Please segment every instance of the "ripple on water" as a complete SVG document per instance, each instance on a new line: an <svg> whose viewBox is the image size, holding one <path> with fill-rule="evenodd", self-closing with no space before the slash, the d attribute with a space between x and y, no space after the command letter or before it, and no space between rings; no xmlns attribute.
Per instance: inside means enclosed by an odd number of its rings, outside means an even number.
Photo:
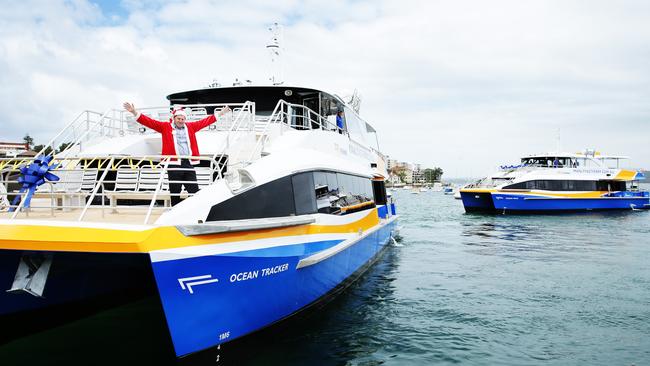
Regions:
<svg viewBox="0 0 650 366"><path fill-rule="evenodd" d="M300 327L296 327L265 355L264 364L385 365L458 364L469 365L611 365L650 364L650 239L650 212L598 213L553 216L465 215L460 201L433 191L418 195L396 192L401 220L401 247L391 247L384 258L344 294Z"/></svg>

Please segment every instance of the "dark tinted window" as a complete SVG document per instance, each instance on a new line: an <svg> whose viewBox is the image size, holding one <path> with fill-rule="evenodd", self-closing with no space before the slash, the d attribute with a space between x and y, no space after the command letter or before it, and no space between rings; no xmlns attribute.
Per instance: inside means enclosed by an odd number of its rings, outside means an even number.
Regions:
<svg viewBox="0 0 650 366"><path fill-rule="evenodd" d="M503 187L506 189L530 189L556 191L626 191L625 182L613 181L593 181L571 180L535 180L533 181L522 182Z"/></svg>
<svg viewBox="0 0 650 366"><path fill-rule="evenodd" d="M314 172L314 184L317 202L317 209L319 213L336 214L342 214L354 212L374 207L374 202L373 187L370 179L347 174L322 171Z"/></svg>
<svg viewBox="0 0 650 366"><path fill-rule="evenodd" d="M599 181L598 184L598 190L603 191L625 191L626 189L626 183L623 181Z"/></svg>
<svg viewBox="0 0 650 366"><path fill-rule="evenodd" d="M339 214L345 214L359 211L375 207L374 201L373 186L370 179L346 174L322 171L301 173L279 179L251 189L212 207L206 221L230 220L301 215L314 213ZM385 186L383 189L385 201Z"/></svg>
<svg viewBox="0 0 650 366"><path fill-rule="evenodd" d="M385 183L384 181L372 181L372 185L374 198L376 204L379 205L383 205L387 204L387 196L386 192Z"/></svg>
<svg viewBox="0 0 650 366"><path fill-rule="evenodd" d="M250 190L237 195L227 200L212 207L205 221L231 220L272 217L290 216L295 214L294 197L292 187L292 181L291 177L283 177L283 178L255 187Z"/></svg>
<svg viewBox="0 0 650 366"><path fill-rule="evenodd" d="M340 212L340 208L337 208L335 205L331 204L339 199L339 187L336 173L330 172L316 171L318 172L314 172L314 183L316 198L317 210L319 213L336 214Z"/></svg>
<svg viewBox="0 0 650 366"><path fill-rule="evenodd" d="M302 173L292 176L292 181L295 209L295 213L298 215L316 213L317 210L316 205L316 199L314 187L314 175L311 171L306 173Z"/></svg>

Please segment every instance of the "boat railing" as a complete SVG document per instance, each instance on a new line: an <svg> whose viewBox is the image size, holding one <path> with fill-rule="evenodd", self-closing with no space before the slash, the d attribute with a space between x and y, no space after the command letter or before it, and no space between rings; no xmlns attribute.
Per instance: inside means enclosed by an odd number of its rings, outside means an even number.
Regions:
<svg viewBox="0 0 650 366"><path fill-rule="evenodd" d="M152 130L139 124L131 113L121 109L108 109L104 114L88 110L82 112L38 151L37 156L55 154L61 157L73 157L89 146L100 143L111 138L152 133ZM241 129L245 127L251 129L254 125L255 106L251 101L242 103L230 103L208 104L180 106L186 108L189 122L209 116L215 110L228 105L233 112L222 117L220 123L211 125L207 131L229 131L234 123ZM169 106L139 108L140 112L154 119L163 121L170 120L171 114ZM25 158L20 163L25 165L31 158Z"/></svg>
<svg viewBox="0 0 650 366"><path fill-rule="evenodd" d="M306 106L287 102L281 99L276 105L273 111L265 122L256 145L251 153L249 161L253 161L255 156L260 156L264 150L265 146L275 137L281 135L290 129L297 130L324 130L347 135L351 142L356 146L368 152L372 151L369 148L353 140L346 131L330 121L325 117Z"/></svg>
<svg viewBox="0 0 650 366"><path fill-rule="evenodd" d="M0 178L0 217L12 219L23 218L35 218L86 221L122 221L137 222L139 216L142 224L149 224L153 216L159 215L170 208L172 197L186 198L195 194L184 190L179 193L170 193L170 184L185 184L189 182L169 180L168 172L188 170L173 164L180 159L191 159L199 163L194 169L199 190L206 187L223 177L227 158L152 155L146 156L107 156L88 158L56 158L51 165L58 164L51 172L60 180L46 180L32 191L25 189L19 180L21 175L20 166L0 160L0 164L4 164ZM27 196L31 196L30 207L25 206ZM120 218L120 213L125 213L124 217Z"/></svg>

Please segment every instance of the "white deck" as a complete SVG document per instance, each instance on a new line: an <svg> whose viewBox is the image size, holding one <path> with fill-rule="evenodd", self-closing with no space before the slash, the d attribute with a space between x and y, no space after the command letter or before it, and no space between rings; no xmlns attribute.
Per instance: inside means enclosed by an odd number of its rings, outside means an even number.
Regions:
<svg viewBox="0 0 650 366"><path fill-rule="evenodd" d="M170 207L171 196L167 171L174 169L169 164L184 156L160 156L159 135L137 124L124 110L111 110L103 114L85 111L49 143L49 149L60 147L51 164L59 164L52 172L62 180L55 182L48 182L38 187L29 208L23 207L24 199L14 206L10 201L18 194L20 167L32 163L34 159L0 159L0 219L35 219L49 221L81 221L141 224L152 224L166 212L173 211L186 216L187 207L178 211ZM364 161L370 156L379 156L376 151L340 132L327 118L302 105L291 104L281 100L271 115L261 116L255 115L255 103L229 104L234 113L197 134L203 155L199 158L202 166L195 168L199 188L204 189L221 181L226 183L228 193L222 197L210 197L211 205L257 183L246 173L245 168L268 155L282 156L272 143L290 131L301 135L318 130L314 136L330 136L345 140L350 150L342 150L342 144L323 141L319 148L330 155L338 153L349 160L351 155L361 156ZM184 106L190 111L188 121L204 118L207 110L221 107L216 104L197 106ZM169 107L143 108L142 112L160 120L169 117ZM314 148L314 141L292 139L300 145L292 148ZM279 163L271 157L269 164L277 169ZM184 190L180 197L185 198L191 196ZM16 212L7 212L12 207Z"/></svg>

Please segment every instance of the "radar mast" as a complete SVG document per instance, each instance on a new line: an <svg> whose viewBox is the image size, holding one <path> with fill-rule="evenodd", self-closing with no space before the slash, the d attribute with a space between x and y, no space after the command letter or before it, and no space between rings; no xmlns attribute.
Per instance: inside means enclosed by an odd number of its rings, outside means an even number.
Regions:
<svg viewBox="0 0 650 366"><path fill-rule="evenodd" d="M271 38L270 42L266 47L269 52L271 60L271 75L270 80L273 85L282 85L284 82L282 73L281 56L282 49L281 45L282 41L282 27L276 22L268 29L271 33Z"/></svg>

